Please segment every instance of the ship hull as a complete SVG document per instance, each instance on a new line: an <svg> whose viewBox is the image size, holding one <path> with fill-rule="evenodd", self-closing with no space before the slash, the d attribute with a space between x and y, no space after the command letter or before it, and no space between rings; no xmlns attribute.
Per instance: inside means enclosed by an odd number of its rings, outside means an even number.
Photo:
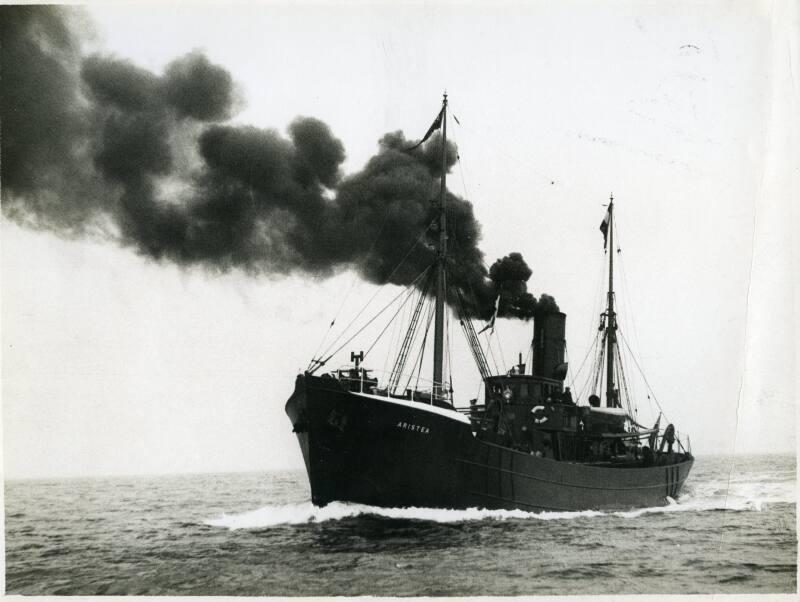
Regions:
<svg viewBox="0 0 800 602"><path fill-rule="evenodd" d="M692 467L692 458L670 465L628 468L590 465L542 458L480 440L473 435L468 419L454 412L417 402L392 399L343 390L334 378L299 376L295 390L285 406L297 434L309 479L313 503L321 506L334 501L354 502L383 507L411 507L521 509L529 511L570 511L590 509L619 509L664 505L677 496Z"/></svg>

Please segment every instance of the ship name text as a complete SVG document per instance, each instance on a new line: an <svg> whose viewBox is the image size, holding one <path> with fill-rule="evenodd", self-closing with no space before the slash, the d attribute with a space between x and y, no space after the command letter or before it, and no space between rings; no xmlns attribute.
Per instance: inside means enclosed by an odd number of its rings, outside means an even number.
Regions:
<svg viewBox="0 0 800 602"><path fill-rule="evenodd" d="M429 434L430 430L428 427L413 424L401 421L397 423L396 428L418 432L424 434Z"/></svg>

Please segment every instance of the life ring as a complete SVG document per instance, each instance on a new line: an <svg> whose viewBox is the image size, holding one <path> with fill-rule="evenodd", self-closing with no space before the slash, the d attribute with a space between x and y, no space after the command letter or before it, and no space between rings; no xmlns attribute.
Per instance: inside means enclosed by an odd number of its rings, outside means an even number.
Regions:
<svg viewBox="0 0 800 602"><path fill-rule="evenodd" d="M537 424L542 424L548 420L547 416L542 415L546 408L541 405L539 405L532 408L531 412L534 417L534 422Z"/></svg>

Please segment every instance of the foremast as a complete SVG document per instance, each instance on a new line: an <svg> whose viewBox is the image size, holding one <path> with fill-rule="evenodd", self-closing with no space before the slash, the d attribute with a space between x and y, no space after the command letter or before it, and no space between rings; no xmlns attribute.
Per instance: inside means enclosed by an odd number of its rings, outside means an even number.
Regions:
<svg viewBox="0 0 800 602"><path fill-rule="evenodd" d="M616 334L617 326L614 308L614 277L613 268L614 250L613 227L613 194L611 194L606 219L608 220L607 227L608 240L609 276L607 299L605 340L606 338L606 407L616 407L620 406L615 387L615 369L614 362L616 343Z"/></svg>
<svg viewBox="0 0 800 602"><path fill-rule="evenodd" d="M447 229L446 218L446 179L447 167L446 163L447 121L446 117L447 107L447 93L443 97L441 113L440 113L442 128L440 192L438 224L439 234L437 249L435 313L434 322L433 393L434 397L443 398L445 391L443 374L444 354L444 323L446 288Z"/></svg>

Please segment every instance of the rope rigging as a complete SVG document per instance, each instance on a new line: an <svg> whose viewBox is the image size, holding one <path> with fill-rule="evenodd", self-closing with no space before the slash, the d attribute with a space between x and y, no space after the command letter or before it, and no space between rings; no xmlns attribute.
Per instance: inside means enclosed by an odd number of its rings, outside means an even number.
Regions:
<svg viewBox="0 0 800 602"><path fill-rule="evenodd" d="M412 294L409 294L398 309L381 331L375 339L368 349L364 354L364 359L369 354L388 328L394 321L397 316L400 312L405 306L407 301L411 298ZM425 298L421 293L420 298Z"/></svg>
<svg viewBox="0 0 800 602"><path fill-rule="evenodd" d="M410 348L418 327L420 314L425 302L426 296L433 280L434 272L431 270L422 289L420 290L418 302L417 302L402 344L389 378L388 389L391 392L395 392L399 383L401 375L404 371Z"/></svg>
<svg viewBox="0 0 800 602"><path fill-rule="evenodd" d="M348 339L326 357L321 360L318 359L312 360L312 364L307 372L312 373L320 367L324 366L334 355L340 351L398 300L403 295L409 296L413 292L416 285L430 269L430 265L414 279L415 280L404 289L387 304Z"/></svg>
<svg viewBox="0 0 800 602"><path fill-rule="evenodd" d="M633 355L631 350L625 337L623 335L622 338L623 342L631 355L631 357L640 373L644 382L647 387L649 392L656 404L661 414L669 423L669 420L662 408L656 397L654 392L647 379L642 369L636 359Z"/></svg>
<svg viewBox="0 0 800 602"><path fill-rule="evenodd" d="M321 355L327 355L330 350L353 325L382 290L379 287L375 292L345 327L336 338L332 341ZM426 237L427 232L436 220L432 220L411 246L400 261L386 278L386 282L389 282L396 272L403 266L419 243ZM305 371L312 373L325 364L331 357L352 340L352 337L340 347L328 356L324 361L313 357ZM415 280L410 286L414 286ZM335 319L329 328L333 326Z"/></svg>
<svg viewBox="0 0 800 602"><path fill-rule="evenodd" d="M418 389L423 362L425 349L428 335L435 312L434 303L429 303L428 314L426 318L426 327L423 336L422 342L419 349L417 357L414 362L417 367L415 384L414 389ZM404 388L408 388L414 373L408 375Z"/></svg>
<svg viewBox="0 0 800 602"><path fill-rule="evenodd" d="M346 293L343 297L341 302L328 328L324 333L316 351L314 353L307 369L313 365L314 358L318 356L326 338L333 328L337 320L359 277L354 273ZM394 203L388 207L380 227L374 238L363 260L364 264L370 258L381 235L391 213L395 207Z"/></svg>
<svg viewBox="0 0 800 602"><path fill-rule="evenodd" d="M477 335L471 320L468 316L465 309L462 291L457 287L455 288L460 325L466 336L471 353L481 375L482 381L490 376L489 366Z"/></svg>

